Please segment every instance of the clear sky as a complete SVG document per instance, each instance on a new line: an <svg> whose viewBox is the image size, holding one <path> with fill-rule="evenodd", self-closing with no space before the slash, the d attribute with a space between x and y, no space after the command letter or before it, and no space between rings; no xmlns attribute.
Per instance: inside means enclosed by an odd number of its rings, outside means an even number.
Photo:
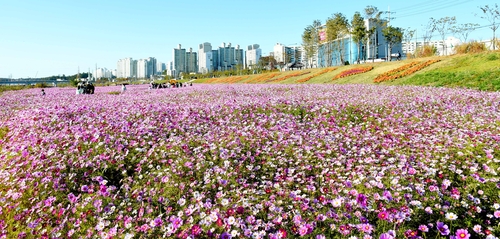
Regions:
<svg viewBox="0 0 500 239"><path fill-rule="evenodd" d="M73 75L79 72L93 71L96 66L115 70L118 59L129 57L136 59L155 57L158 61L166 63L172 60L172 49L181 44L184 49L192 48L197 52L199 43L210 42L213 48L220 46L223 42L237 45L246 50L248 45L259 44L266 56L277 42L287 45L301 44L301 36L305 27L311 24L315 20L319 20L323 23L335 13L340 12L350 19L357 10L362 13L365 6L372 5L385 12L390 9L393 26L417 29L417 37L430 17L438 18L455 16L458 23L475 23L486 26L491 23L479 17L483 15L478 6L494 5L497 1L489 0L418 0L413 1L387 0L370 1L362 0L341 1L333 0L309 0L305 1L289 0L215 0L209 1L181 0L145 0L141 1L121 0L87 0L83 1L63 0L0 0L0 78L10 78L45 77L55 75ZM492 30L484 27L472 33L469 39L484 40L492 38Z"/></svg>

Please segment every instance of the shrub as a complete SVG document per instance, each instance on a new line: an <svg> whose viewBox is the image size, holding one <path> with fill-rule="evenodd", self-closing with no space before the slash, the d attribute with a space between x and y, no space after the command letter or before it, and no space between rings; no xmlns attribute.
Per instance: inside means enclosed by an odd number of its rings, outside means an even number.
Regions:
<svg viewBox="0 0 500 239"><path fill-rule="evenodd" d="M455 46L455 50L456 54L478 53L479 53L487 50L486 46L483 42L471 41L472 42L465 43Z"/></svg>
<svg viewBox="0 0 500 239"><path fill-rule="evenodd" d="M428 45L426 45L422 47L417 47L414 54L408 54L412 56L409 58L422 57L426 57L435 56L437 53L437 48L434 46Z"/></svg>

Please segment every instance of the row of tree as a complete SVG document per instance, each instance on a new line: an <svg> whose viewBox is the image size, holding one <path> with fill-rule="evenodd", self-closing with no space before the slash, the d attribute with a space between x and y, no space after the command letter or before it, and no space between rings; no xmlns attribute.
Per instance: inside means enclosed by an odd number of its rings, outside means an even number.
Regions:
<svg viewBox="0 0 500 239"><path fill-rule="evenodd" d="M343 13L335 13L325 21L325 25L319 20L314 20L312 24L306 27L302 35L303 47L307 61L307 66L311 66L313 58L321 45L327 67L333 64L341 65L345 64L345 45L349 35L353 41L357 44L358 52L362 52L361 47L374 47L376 30L379 26L383 29L382 34L388 45L388 49L392 49L395 44L400 43L404 41L409 43L413 39L416 29L395 27L389 25L390 19L382 17L390 12L380 11L377 7L369 5L363 10L364 16L359 12L355 12L350 21ZM467 42L469 34L479 27L479 24L473 23L457 24L456 17L445 17L438 19L430 18L428 23L424 26L423 41L425 46L431 39L436 31L444 42L447 34L451 33L459 37L463 42ZM493 30L493 50L495 50L495 32L500 23L500 10L497 4L493 6L484 5L479 7L483 15L476 15L488 21L492 25L488 26ZM370 28L366 28L365 19L368 19ZM357 60L359 62L362 55L358 53ZM338 62L332 62L334 55ZM445 44L443 44L443 52L444 50Z"/></svg>

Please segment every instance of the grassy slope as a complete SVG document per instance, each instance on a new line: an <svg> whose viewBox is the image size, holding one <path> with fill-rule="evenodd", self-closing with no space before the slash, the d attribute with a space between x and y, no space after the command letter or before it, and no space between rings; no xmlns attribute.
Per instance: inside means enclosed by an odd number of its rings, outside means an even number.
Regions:
<svg viewBox="0 0 500 239"><path fill-rule="evenodd" d="M440 59L441 61L433 64L409 76L388 82L380 83L386 85L421 85L430 86L463 87L491 91L495 91L500 90L500 51L476 54L462 55L457 55L445 57L435 57L388 62L369 63L358 65L341 66L332 71L316 76L304 83L324 83L347 84L374 84L373 79L378 75L406 64L414 60L421 61L432 59ZM318 74L326 68L320 68L318 69L309 69L293 71L280 72L276 72L276 76L269 78L272 73L232 77L225 77L217 79L200 79L195 81L195 83L265 83L296 84L301 79L305 77ZM358 67L372 66L375 68L368 72L335 80L332 79L342 71ZM303 73L305 75L297 76L291 75Z"/></svg>

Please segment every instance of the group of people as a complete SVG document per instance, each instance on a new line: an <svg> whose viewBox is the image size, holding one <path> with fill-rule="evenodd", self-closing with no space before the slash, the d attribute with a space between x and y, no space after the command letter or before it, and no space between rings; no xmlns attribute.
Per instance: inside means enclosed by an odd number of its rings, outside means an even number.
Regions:
<svg viewBox="0 0 500 239"><path fill-rule="evenodd" d="M94 94L95 86L90 82L79 82L77 85L77 89L76 94Z"/></svg>
<svg viewBox="0 0 500 239"><path fill-rule="evenodd" d="M177 88L184 87L188 86L188 83L184 83L178 82L172 84L168 83L159 83L151 82L149 88L152 89L170 88ZM189 86L192 86L192 83L189 83Z"/></svg>

